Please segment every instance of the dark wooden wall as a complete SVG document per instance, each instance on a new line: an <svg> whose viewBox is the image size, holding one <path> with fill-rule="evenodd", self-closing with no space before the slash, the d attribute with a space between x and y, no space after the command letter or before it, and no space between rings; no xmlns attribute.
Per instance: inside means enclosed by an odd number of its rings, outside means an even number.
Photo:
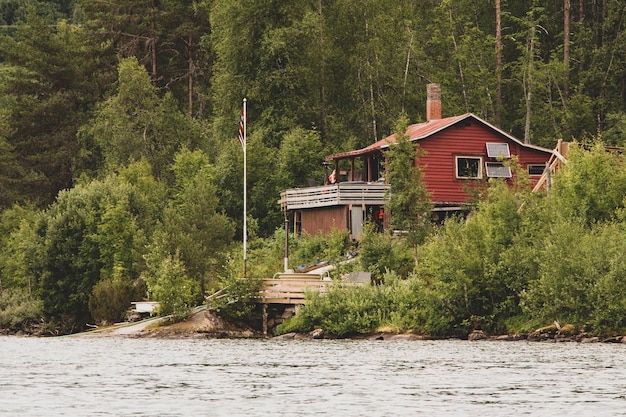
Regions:
<svg viewBox="0 0 626 417"><path fill-rule="evenodd" d="M301 223L302 231L314 235L321 231L326 235L334 229L342 231L348 229L348 208L345 206L339 206L337 207L329 207L306 210L301 210Z"/></svg>

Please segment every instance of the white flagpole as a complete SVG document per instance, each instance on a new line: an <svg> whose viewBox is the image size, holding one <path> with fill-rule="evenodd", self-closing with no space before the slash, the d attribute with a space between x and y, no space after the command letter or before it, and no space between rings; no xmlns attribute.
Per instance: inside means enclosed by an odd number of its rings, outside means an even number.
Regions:
<svg viewBox="0 0 626 417"><path fill-rule="evenodd" d="M243 222L243 276L245 279L246 275L247 249L247 158L246 154L247 144L246 132L247 124L247 111L246 107L247 103L247 99L245 97L243 100L243 124L244 128L243 139L244 137L243 146L243 165L244 163L243 172Z"/></svg>

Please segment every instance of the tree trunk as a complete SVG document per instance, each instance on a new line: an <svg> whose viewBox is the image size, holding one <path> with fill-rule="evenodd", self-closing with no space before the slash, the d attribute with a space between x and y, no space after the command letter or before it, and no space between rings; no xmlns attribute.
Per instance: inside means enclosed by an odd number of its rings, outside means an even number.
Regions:
<svg viewBox="0 0 626 417"><path fill-rule="evenodd" d="M371 113L372 120L373 142L375 142L378 140L377 133L377 128L376 113L374 91L373 78L372 74L373 70L372 69L373 65L371 64L369 55L368 54L367 63L368 67L369 95L369 101ZM366 37L369 41L369 24L366 15L365 20L365 29Z"/></svg>
<svg viewBox="0 0 626 417"><path fill-rule="evenodd" d="M532 90L533 84L534 60L534 54L535 32L536 29L534 25L530 29L529 35L528 58L527 73L525 79L525 99L526 111L525 120L524 143L530 144L531 109Z"/></svg>
<svg viewBox="0 0 626 417"><path fill-rule="evenodd" d="M584 21L584 1L586 0L579 0L579 23L581 26L582 29L582 24Z"/></svg>
<svg viewBox="0 0 626 417"><path fill-rule="evenodd" d="M461 82L462 94L466 113L469 113L469 107L467 95L467 91L465 83L465 79L462 65L461 60L457 58L457 62L459 71L459 77ZM459 57L458 48L454 31L454 23L451 9L449 12L452 39L454 48L455 55Z"/></svg>
<svg viewBox="0 0 626 417"><path fill-rule="evenodd" d="M571 8L570 0L564 0L564 32L563 55L563 67L564 72L563 79L563 93L565 105L567 105L569 98L569 72L570 50L570 6Z"/></svg>
<svg viewBox="0 0 626 417"><path fill-rule="evenodd" d="M502 51L503 47L502 43L501 20L501 0L495 0L496 14L496 121L497 127L501 125L502 94Z"/></svg>
<svg viewBox="0 0 626 417"><path fill-rule="evenodd" d="M371 74L370 74L369 78L370 100L370 104L372 115L372 124L373 136L373 140L375 143L378 139L377 134L377 130L376 113L375 106L374 91L373 82Z"/></svg>
<svg viewBox="0 0 626 417"><path fill-rule="evenodd" d="M406 63L405 68L403 84L402 101L402 111L406 110L405 109L406 97L406 90L409 70L410 60L412 48L413 38L413 33L408 26L407 29L410 35L409 45L408 47Z"/></svg>
<svg viewBox="0 0 626 417"><path fill-rule="evenodd" d="M194 89L193 80L194 69L193 52L193 39L191 35L189 35L188 40L188 102L189 100L188 106L189 116L190 120L193 120L193 87Z"/></svg>
<svg viewBox="0 0 626 417"><path fill-rule="evenodd" d="M151 45L152 69L152 82L156 87L157 81L157 51L156 53L157 47L156 24L156 9L155 0L152 0L151 21L150 40Z"/></svg>
<svg viewBox="0 0 626 417"><path fill-rule="evenodd" d="M325 88L325 65L324 30L323 7L322 0L318 0L318 13L319 35L320 66L320 85L319 89L320 111L320 134L321 140L324 144L327 139L327 130L326 126L327 112Z"/></svg>

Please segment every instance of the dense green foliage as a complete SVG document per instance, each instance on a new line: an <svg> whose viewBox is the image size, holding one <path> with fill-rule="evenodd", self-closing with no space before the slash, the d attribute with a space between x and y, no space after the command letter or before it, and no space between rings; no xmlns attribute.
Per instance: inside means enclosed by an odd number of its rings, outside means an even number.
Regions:
<svg viewBox="0 0 626 417"><path fill-rule="evenodd" d="M367 145L397 130L399 115L409 115L404 124L424 119L427 82L441 83L444 116L473 112L514 135L537 145L552 147L557 139L598 140L613 146L624 146L626 126L624 3L581 0L572 5L567 35L562 2L502 2L502 39L497 39L495 2L470 0L372 1L334 0L265 2L245 0L0 0L0 326L16 329L44 321L48 329L77 330L89 322L117 321L130 297L159 297L163 311L181 317L208 294L230 285L243 295L248 287L238 284L241 266L243 153L236 139L242 97L248 97L248 218L250 245L249 274L268 277L283 267L283 217L277 202L280 190L324 181L323 158L330 153ZM406 169L410 147L397 147L395 225L411 233L400 239L367 230L358 250L360 262L341 263L354 249L346 234L290 239L292 266L328 260L339 266L334 277L358 268L372 272L383 286L358 290L352 303L360 318L352 325L338 318L335 333L347 334L386 325L430 333L462 333L476 327L493 331L508 330L509 324L558 319L599 330L624 328L623 235L626 174L622 160L598 147L589 150L575 149L547 199L494 184L468 219L451 220L430 235L417 213L426 213L428 200L418 186L420 172ZM242 298L222 308L234 317L250 316ZM343 290L329 296L338 304Z"/></svg>

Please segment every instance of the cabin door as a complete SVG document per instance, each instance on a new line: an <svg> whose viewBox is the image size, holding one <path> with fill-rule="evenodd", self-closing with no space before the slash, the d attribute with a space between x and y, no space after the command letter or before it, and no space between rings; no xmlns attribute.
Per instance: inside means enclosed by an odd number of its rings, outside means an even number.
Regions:
<svg viewBox="0 0 626 417"><path fill-rule="evenodd" d="M363 210L362 206L355 206L357 205L351 207L351 225L352 239L356 240L360 239L363 229Z"/></svg>

